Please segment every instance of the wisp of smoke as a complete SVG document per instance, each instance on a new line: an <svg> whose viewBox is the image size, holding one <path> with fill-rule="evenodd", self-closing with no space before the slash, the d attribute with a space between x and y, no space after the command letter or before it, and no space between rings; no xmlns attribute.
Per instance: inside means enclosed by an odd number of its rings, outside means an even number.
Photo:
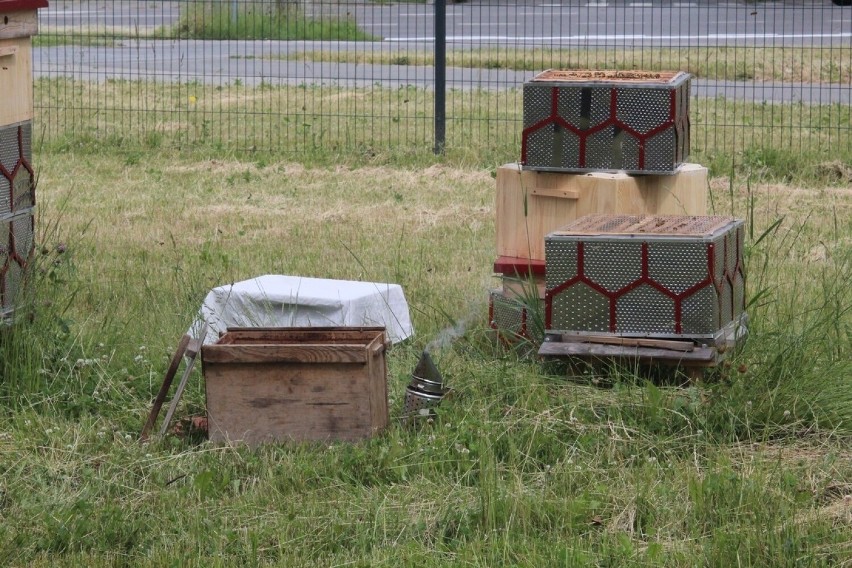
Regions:
<svg viewBox="0 0 852 568"><path fill-rule="evenodd" d="M447 347L464 334L469 324L470 318L465 318L458 321L453 325L443 329L438 334L436 338L429 342L425 348L426 353L432 353L436 351Z"/></svg>

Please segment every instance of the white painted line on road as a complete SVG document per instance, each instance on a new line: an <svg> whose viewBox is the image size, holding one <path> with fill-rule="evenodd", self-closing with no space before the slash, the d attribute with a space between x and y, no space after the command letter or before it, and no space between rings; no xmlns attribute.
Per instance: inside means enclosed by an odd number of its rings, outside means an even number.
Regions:
<svg viewBox="0 0 852 568"><path fill-rule="evenodd" d="M510 22L490 23L468 22L463 22L457 25L464 27L504 27L502 26L514 27L519 24L516 22Z"/></svg>
<svg viewBox="0 0 852 568"><path fill-rule="evenodd" d="M98 14L104 14L107 12L104 10L69 10L67 11L44 11L39 14L40 19L44 17L50 18L58 18L70 15Z"/></svg>
<svg viewBox="0 0 852 568"><path fill-rule="evenodd" d="M743 33L721 34L691 35L652 35L630 34L594 35L553 36L504 36L492 35L448 36L447 41L461 42L496 41L518 43L537 43L559 41L574 41L585 42L589 41L656 40L682 40L693 42L700 40L730 40L734 39L743 40L771 39L775 40L784 39L837 39L852 38L852 32L840 32L838 33L794 34L770 33ZM384 38L385 42L433 42L435 37L429 36L422 37L394 37Z"/></svg>
<svg viewBox="0 0 852 568"><path fill-rule="evenodd" d="M671 5L674 7L697 7L699 3L695 2L675 2Z"/></svg>
<svg viewBox="0 0 852 568"><path fill-rule="evenodd" d="M607 7L609 3L605 2L590 2L585 5L588 7Z"/></svg>
<svg viewBox="0 0 852 568"><path fill-rule="evenodd" d="M538 6L529 9L523 8L518 8L515 13L517 17L531 15L552 15L556 14L567 15L575 15L579 14L579 9L573 9L569 10L561 8L549 9L541 9L544 7Z"/></svg>

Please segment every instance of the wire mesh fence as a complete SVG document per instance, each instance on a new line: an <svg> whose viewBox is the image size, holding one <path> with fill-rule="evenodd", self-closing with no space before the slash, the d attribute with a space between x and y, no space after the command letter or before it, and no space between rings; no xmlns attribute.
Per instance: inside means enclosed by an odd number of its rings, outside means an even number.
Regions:
<svg viewBox="0 0 852 568"><path fill-rule="evenodd" d="M34 40L35 91L38 128L47 142L66 139L139 140L152 145L210 144L227 148L257 148L296 153L410 151L433 147L435 131L435 5L420 2L275 0L93 1L54 0L40 15L40 33ZM852 7L835 5L846 0L750 2L674 1L474 1L446 5L446 149L452 152L475 148L478 156L518 157L522 120L522 83L548 68L683 70L693 73L692 150L709 159L770 160L767 152L780 150L840 157L852 155Z"/></svg>

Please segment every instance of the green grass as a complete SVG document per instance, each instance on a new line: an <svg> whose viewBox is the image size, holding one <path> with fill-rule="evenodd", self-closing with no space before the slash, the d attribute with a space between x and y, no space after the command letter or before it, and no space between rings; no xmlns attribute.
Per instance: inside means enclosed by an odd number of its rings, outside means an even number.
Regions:
<svg viewBox="0 0 852 568"><path fill-rule="evenodd" d="M45 47L68 46L66 45L91 47L100 46L114 46L120 38L126 37L122 34L104 38L102 34L92 32L88 35L77 30L73 34L65 30L48 30L42 30L40 34L32 37L32 43L33 47Z"/></svg>
<svg viewBox="0 0 852 568"><path fill-rule="evenodd" d="M341 15L312 17L306 15L298 8L288 3L252 2L240 2L234 14L230 2L194 2L182 6L178 23L172 27L159 30L155 35L172 38L226 40L242 39L247 40L323 40L346 41L371 41L380 39L360 29L352 18L345 14Z"/></svg>
<svg viewBox="0 0 852 568"><path fill-rule="evenodd" d="M751 334L745 347L703 384L671 388L677 377L650 384L637 368L614 366L572 370L539 362L499 346L487 326L487 299L494 253L494 166L511 159L511 143L471 131L468 146L439 161L428 152L393 151L403 132L375 127L381 143L359 152L313 146L297 154L294 137L281 152L229 150L180 138L187 129L222 128L213 118L233 119L199 87L178 86L163 99L152 123L139 122L138 137L99 134L117 127L122 114L76 111L77 128L35 144L39 185L38 245L26 318L0 336L0 565L9 566L319 565L386 566L848 566L852 553L852 366L852 290L852 196L842 160L821 164L816 152L801 159L796 173L786 163L797 154L755 134L733 179L720 167L710 184L713 211L746 218ZM254 449L210 446L199 434L171 435L143 446L136 439L174 347L210 287L267 273L398 282L404 287L417 335L388 353L391 427L380 437L358 444L283 444ZM440 406L438 420L414 430L399 426L404 389L421 350L446 327L463 322L465 334L434 356L454 395ZM226 95L263 111L312 116L319 104L339 104L369 96L426 98L420 91L388 94L355 91L239 88ZM142 105L141 84L73 85L83 102L96 95ZM179 419L204 413L203 382L196 370L179 411ZM759 107L724 104L727 117L768 120ZM247 138L267 132L268 115L243 122ZM809 144L824 139L825 132L806 130ZM341 133L328 131L317 141L329 144ZM813 109L793 120L824 116ZM39 113L39 125L56 117Z"/></svg>

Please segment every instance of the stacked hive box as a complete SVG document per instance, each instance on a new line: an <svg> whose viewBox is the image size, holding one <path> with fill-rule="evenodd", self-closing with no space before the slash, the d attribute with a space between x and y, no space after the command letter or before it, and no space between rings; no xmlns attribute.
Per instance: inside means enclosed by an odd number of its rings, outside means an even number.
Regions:
<svg viewBox="0 0 852 568"><path fill-rule="evenodd" d="M689 75L682 73L658 73L591 71L547 71L524 85L524 124L521 163L507 164L497 169L496 192L496 260L493 270L500 280L500 288L490 291L492 326L513 336L528 336L532 326L530 309L542 317L545 292L545 237L553 231L588 214L608 214L705 215L707 211L707 169L697 164L684 163L689 150Z"/></svg>
<svg viewBox="0 0 852 568"><path fill-rule="evenodd" d="M546 239L547 271L545 326L549 333L599 337L606 336L697 340L719 344L734 336L744 317L743 222L729 217L709 216L674 216L588 215L548 235Z"/></svg>
<svg viewBox="0 0 852 568"><path fill-rule="evenodd" d="M16 305L26 269L32 254L34 242L35 175L33 170L31 149L33 109L31 38L37 31L37 9L48 6L47 0L0 0L0 322L10 318Z"/></svg>

